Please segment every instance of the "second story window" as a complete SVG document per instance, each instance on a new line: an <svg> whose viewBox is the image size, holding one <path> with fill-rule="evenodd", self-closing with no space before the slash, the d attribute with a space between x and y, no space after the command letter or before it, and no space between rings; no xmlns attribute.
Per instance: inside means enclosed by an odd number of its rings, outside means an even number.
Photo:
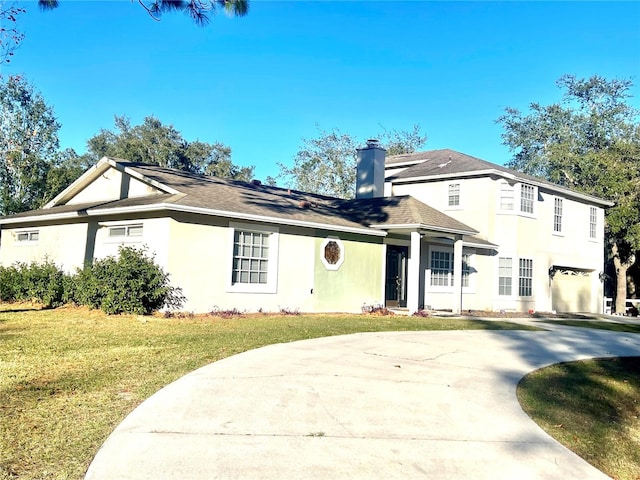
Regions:
<svg viewBox="0 0 640 480"><path fill-rule="evenodd" d="M590 239L594 239L596 238L597 226L597 211L596 207L590 207L590 211L589 232L589 237Z"/></svg>
<svg viewBox="0 0 640 480"><path fill-rule="evenodd" d="M553 231L557 233L562 232L562 222L563 204L563 200L560 198L554 198L554 218Z"/></svg>
<svg viewBox="0 0 640 480"><path fill-rule="evenodd" d="M514 187L505 181L500 184L500 210L505 211L512 211L514 208Z"/></svg>
<svg viewBox="0 0 640 480"><path fill-rule="evenodd" d="M520 212L532 214L535 212L534 211L535 187L525 184L521 184Z"/></svg>
<svg viewBox="0 0 640 480"><path fill-rule="evenodd" d="M448 206L460 206L460 184L458 183L448 184Z"/></svg>

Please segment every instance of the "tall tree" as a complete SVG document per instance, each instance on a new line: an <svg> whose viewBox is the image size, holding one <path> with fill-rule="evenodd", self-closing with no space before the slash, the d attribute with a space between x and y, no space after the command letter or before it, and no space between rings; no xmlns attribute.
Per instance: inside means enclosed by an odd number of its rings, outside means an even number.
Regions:
<svg viewBox="0 0 640 480"><path fill-rule="evenodd" d="M137 2L153 19L159 21L161 17L164 13L177 12L182 12L190 16L196 24L202 26L207 25L210 21L210 16L221 9L227 14L233 16L244 16L248 14L249 8L249 0L153 0L149 1L137 0ZM46 10L51 10L57 8L60 2L57 0L39 0L38 3L41 9Z"/></svg>
<svg viewBox="0 0 640 480"><path fill-rule="evenodd" d="M2 0L0 0L0 65L9 64L16 49L24 38L24 34L17 29L17 20L20 14L25 13L26 10L14 2L9 4Z"/></svg>
<svg viewBox="0 0 640 480"><path fill-rule="evenodd" d="M115 116L115 131L104 130L88 140L88 154L95 161L104 156L116 157L135 162L149 163L190 172L249 181L253 177L254 167L241 167L233 164L231 160L231 149L219 142L211 144L199 141L189 142L171 125L165 125L153 116L146 117L141 125L131 126L130 120L124 116Z"/></svg>
<svg viewBox="0 0 640 480"><path fill-rule="evenodd" d="M356 149L365 144L365 140L357 140L351 135L342 133L337 129L326 131L319 129L319 134L317 138L309 139L303 139L303 143L293 160L292 166L279 163L280 172L278 178L283 179L287 185L299 190L342 198L353 198L355 194L357 154ZM390 131L384 130L378 137L389 155L412 153L425 144L426 138L420 131L420 126L415 125L411 131L394 130Z"/></svg>
<svg viewBox="0 0 640 480"><path fill-rule="evenodd" d="M58 136L59 125L51 107L47 105L41 95L24 78L12 76L5 80L0 80L0 213L5 215L40 207L45 200L47 188L46 178L49 170L55 163L59 145Z"/></svg>
<svg viewBox="0 0 640 480"><path fill-rule="evenodd" d="M640 247L640 125L638 121L639 112L628 103L631 80L619 79L608 80L597 75L587 79L581 79L565 74L556 83L565 92L562 101L548 106L532 103L528 114L524 115L516 108L508 108L497 121L504 126L503 141L515 154L508 166L544 178L557 184L614 201L616 205L606 211L606 237L616 274L616 312L624 312L627 289L627 269L637 261L635 253Z"/></svg>

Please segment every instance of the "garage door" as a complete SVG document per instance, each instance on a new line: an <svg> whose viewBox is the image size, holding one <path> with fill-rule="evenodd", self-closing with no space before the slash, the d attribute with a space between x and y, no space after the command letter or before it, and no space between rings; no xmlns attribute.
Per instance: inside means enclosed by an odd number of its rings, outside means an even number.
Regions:
<svg viewBox="0 0 640 480"><path fill-rule="evenodd" d="M589 273L569 270L560 270L555 273L552 283L552 309L558 312L590 312L592 302L591 281Z"/></svg>

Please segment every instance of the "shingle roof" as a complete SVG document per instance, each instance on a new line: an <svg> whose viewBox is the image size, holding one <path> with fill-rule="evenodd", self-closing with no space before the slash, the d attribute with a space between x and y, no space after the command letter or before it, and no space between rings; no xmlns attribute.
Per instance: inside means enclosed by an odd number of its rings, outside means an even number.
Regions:
<svg viewBox="0 0 640 480"><path fill-rule="evenodd" d="M385 164L391 167L395 164L409 162L419 162L402 171L392 175L385 180L392 182L417 178L426 179L430 177L438 178L455 177L463 175L484 174L492 172L541 186L573 196L588 200L604 205L611 205L611 202L589 195L580 193L534 176L530 175L462 153L449 149L434 150L388 157Z"/></svg>
<svg viewBox="0 0 640 480"><path fill-rule="evenodd" d="M162 184L179 194L163 193L108 202L97 202L78 205L62 205L21 213L7 218L16 220L42 216L102 213L126 210L157 209L196 211L206 214L245 218L249 216L286 224L325 226L329 228L365 231L369 230L371 234L375 234L386 225L420 225L444 232L476 233L474 229L446 215L411 197L397 197L353 200L346 200L271 186L200 175L145 164L117 161L118 165L141 179Z"/></svg>

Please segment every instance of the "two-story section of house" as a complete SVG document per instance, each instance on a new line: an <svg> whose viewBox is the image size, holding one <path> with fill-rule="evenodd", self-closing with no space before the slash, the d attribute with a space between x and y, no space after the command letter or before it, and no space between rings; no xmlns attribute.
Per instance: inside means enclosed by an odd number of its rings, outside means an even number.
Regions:
<svg viewBox="0 0 640 480"><path fill-rule="evenodd" d="M384 196L409 195L478 230L480 241L465 242L462 250L463 262L462 309L521 311L602 312L603 287L600 279L604 266L604 209L612 203L449 149L386 157ZM434 237L423 240L424 289L423 302L433 308L448 308L453 294L453 248L450 242Z"/></svg>

